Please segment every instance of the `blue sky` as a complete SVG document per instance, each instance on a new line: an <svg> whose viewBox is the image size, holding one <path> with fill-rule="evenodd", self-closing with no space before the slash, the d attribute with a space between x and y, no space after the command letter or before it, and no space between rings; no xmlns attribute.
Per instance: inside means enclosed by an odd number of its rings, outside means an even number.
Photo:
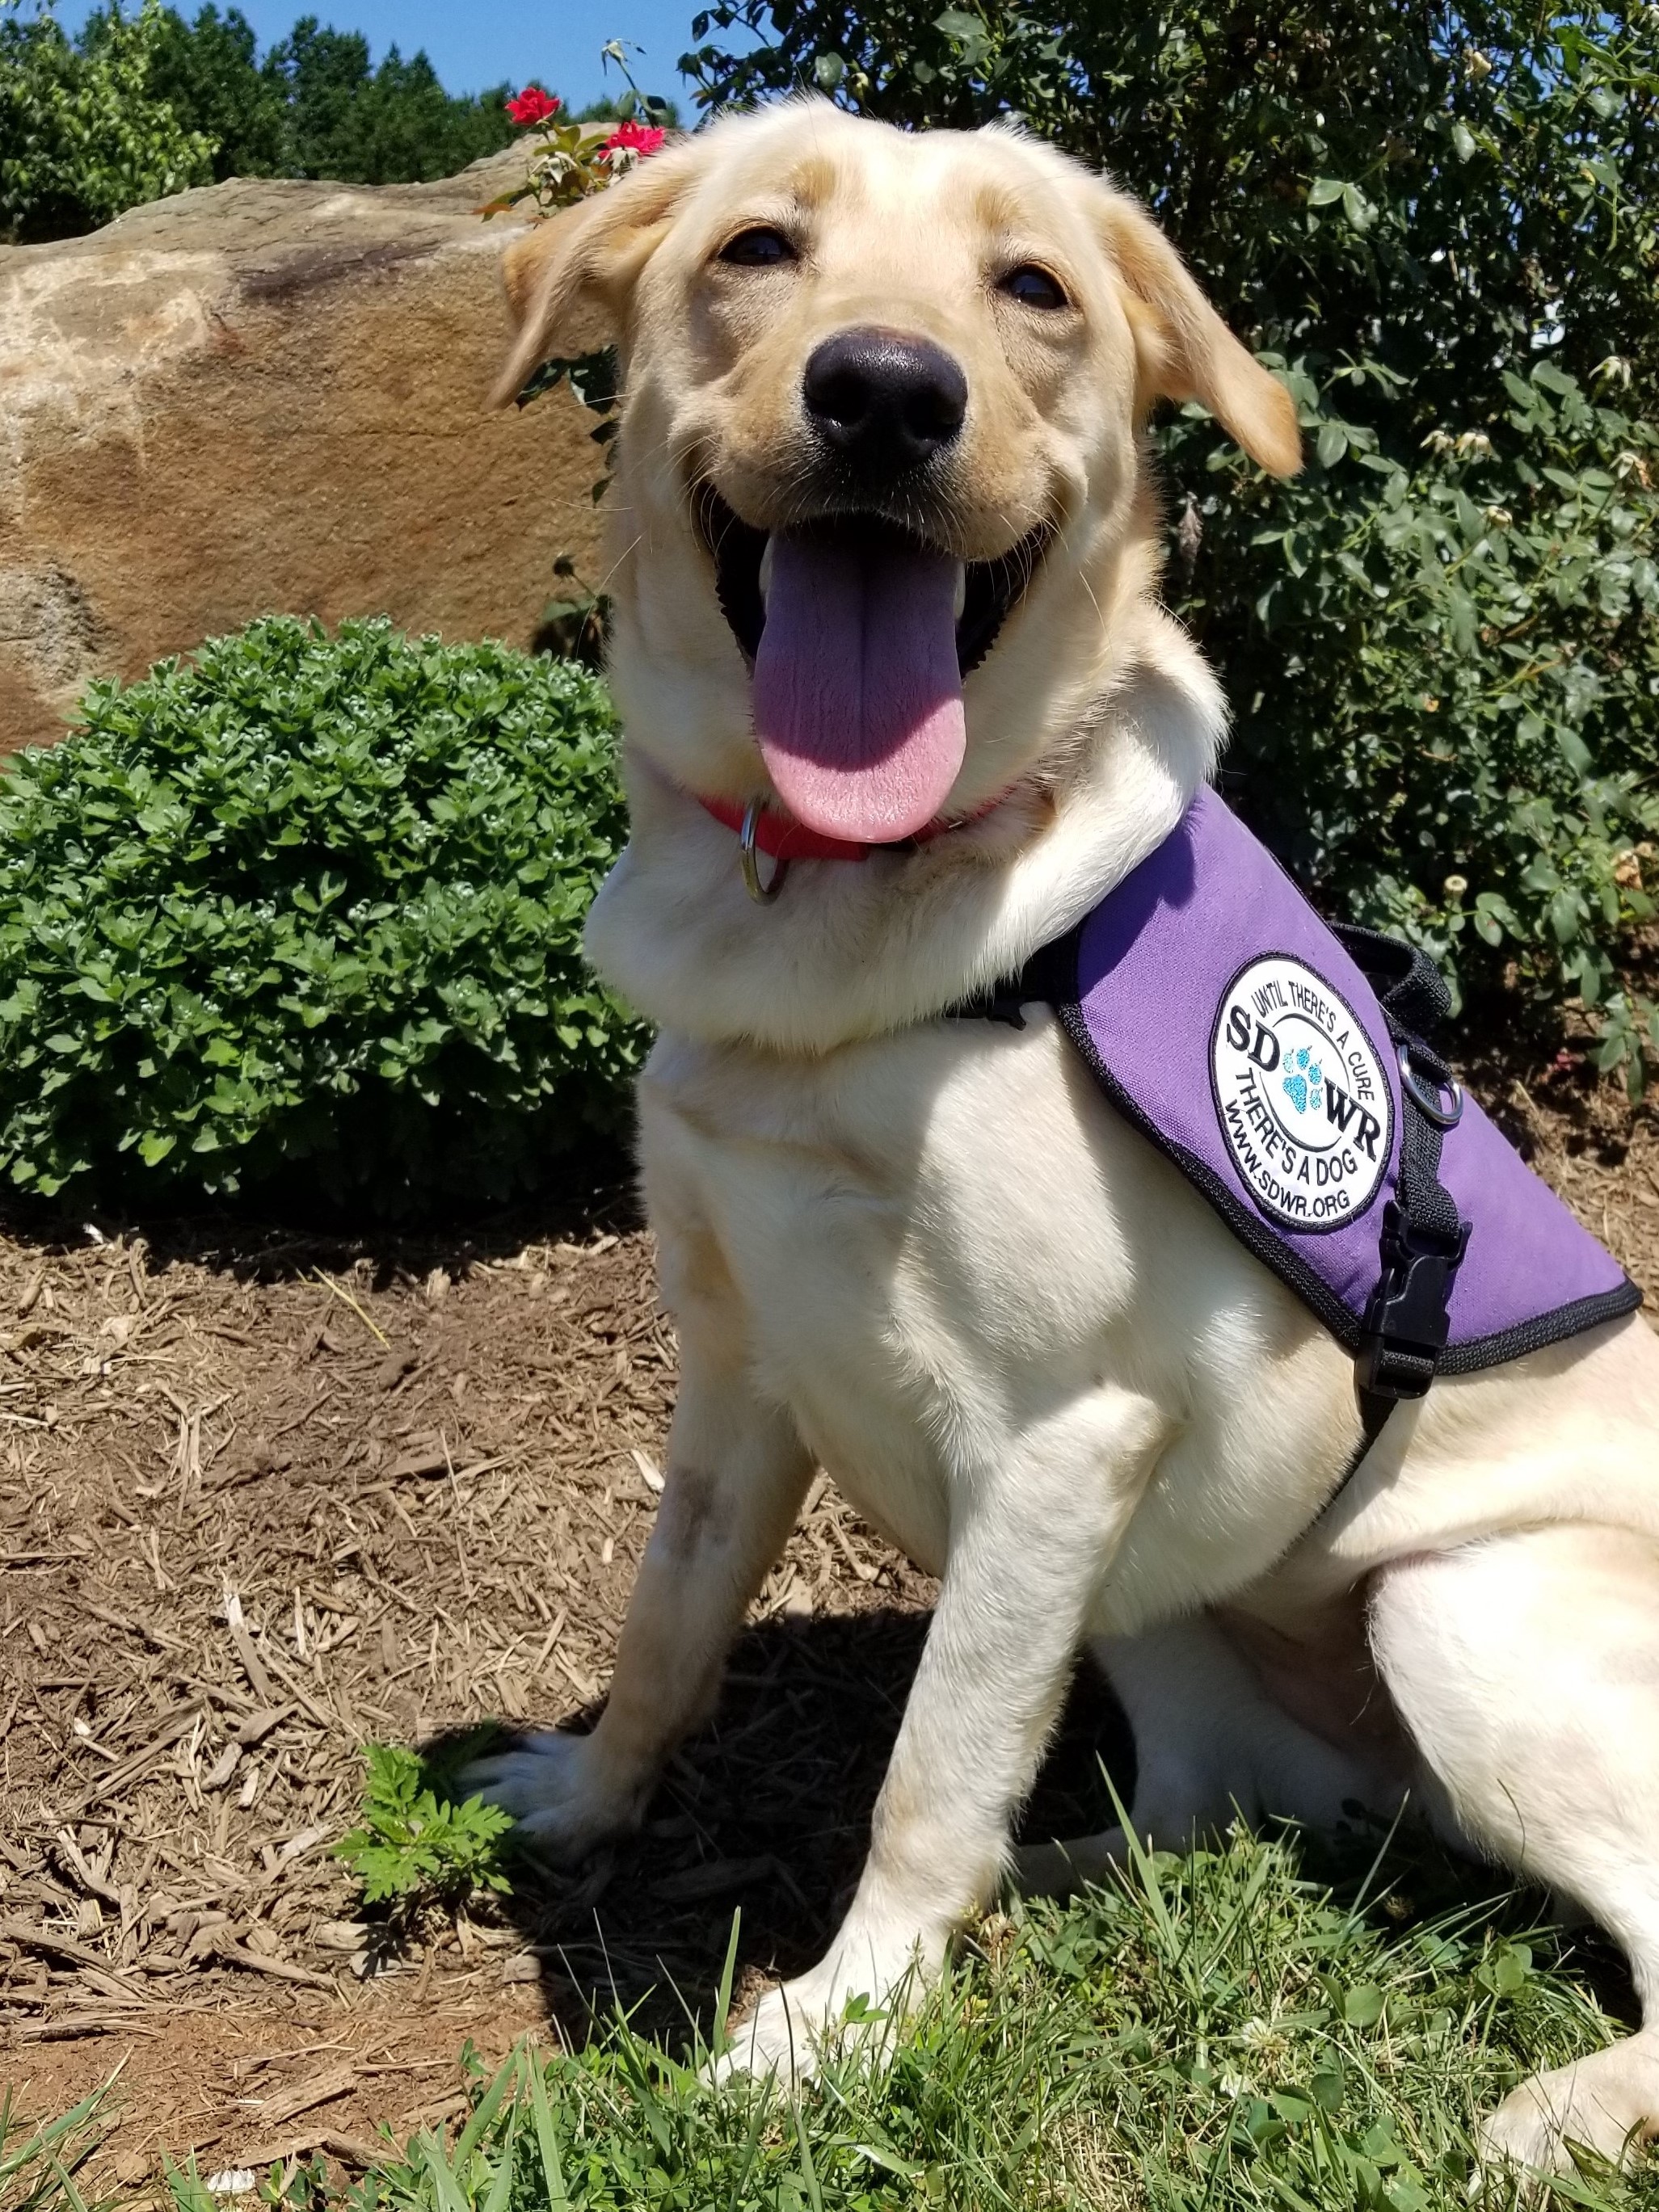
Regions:
<svg viewBox="0 0 1659 2212"><path fill-rule="evenodd" d="M678 97L684 89L673 64L688 46L696 0L239 0L263 47L286 34L297 15L311 13L340 30L359 30L368 37L376 62L393 42L407 55L423 46L447 90L467 93L509 79L516 87L535 76L578 106L621 87L614 70L602 71L599 51L607 40L622 37L645 50L635 72L642 89ZM75 29L89 10L89 0L64 0L58 13L67 28ZM188 18L196 13L196 0L173 0Z"/></svg>

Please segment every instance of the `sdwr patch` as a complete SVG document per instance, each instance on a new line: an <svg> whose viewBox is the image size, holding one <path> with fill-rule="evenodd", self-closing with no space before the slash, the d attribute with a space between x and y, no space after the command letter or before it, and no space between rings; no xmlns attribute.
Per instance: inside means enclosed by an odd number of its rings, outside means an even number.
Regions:
<svg viewBox="0 0 1659 2212"><path fill-rule="evenodd" d="M1264 1212L1285 1224L1309 1231L1335 1228L1363 1213L1374 1199L1387 1171L1392 1144L1393 1103L1384 1068L1370 1037L1346 1000L1314 969L1289 956L1272 954L1252 960L1232 979L1218 1006L1211 1041L1211 1071L1215 1105L1224 1140L1242 1179Z"/></svg>

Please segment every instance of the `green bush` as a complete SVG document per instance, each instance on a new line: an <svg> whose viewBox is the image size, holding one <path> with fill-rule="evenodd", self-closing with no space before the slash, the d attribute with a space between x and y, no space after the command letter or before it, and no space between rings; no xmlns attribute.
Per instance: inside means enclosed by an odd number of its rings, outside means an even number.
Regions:
<svg viewBox="0 0 1659 2212"><path fill-rule="evenodd" d="M158 0L149 0L130 19L115 14L77 45L70 43L48 7L25 20L0 0L0 241L32 241L86 233L135 204L211 181L212 141L183 124L152 82L165 25Z"/></svg>
<svg viewBox="0 0 1659 2212"><path fill-rule="evenodd" d="M584 969L579 937L588 903L625 837L607 695L587 672L494 645L405 640L382 621L346 623L334 636L295 619L266 618L127 687L94 685L79 727L58 747L15 755L0 785L0 1173L21 1191L149 1200L234 1194L282 1176L395 1213L438 1200L497 1200L538 1182L549 1159L586 1133L618 1126L641 1033Z"/></svg>
<svg viewBox="0 0 1659 2212"><path fill-rule="evenodd" d="M1067 0L1064 6L939 5L928 0L730 0L696 18L690 69L704 105L732 106L801 84L902 125L968 127L1011 111L1146 201L1237 329L1279 368L1301 403L1310 465L1283 485L1241 464L1212 421L1189 408L1158 431L1170 492L1170 597L1222 672L1238 717L1229 769L1243 811L1331 907L1411 931L1464 986L1510 975L1541 1000L1607 1006L1631 932L1653 917L1659 763L1659 10L1640 0L1524 8L1495 0L1244 0L1219 11L1195 1ZM1611 1006L1602 1059L1639 1079L1638 1010L1627 996Z"/></svg>

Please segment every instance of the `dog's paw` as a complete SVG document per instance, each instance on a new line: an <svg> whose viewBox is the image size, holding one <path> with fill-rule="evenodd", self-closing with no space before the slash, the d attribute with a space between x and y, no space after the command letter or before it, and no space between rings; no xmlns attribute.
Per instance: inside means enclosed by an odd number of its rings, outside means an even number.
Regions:
<svg viewBox="0 0 1659 2212"><path fill-rule="evenodd" d="M1613 2163L1622 2162L1634 2147L1659 2133L1659 2039L1644 2033L1573 2063L1535 2075L1511 2093L1482 2125L1480 2140L1482 2159L1490 2164L1519 2166L1540 2174L1575 2171L1571 2145L1583 2148Z"/></svg>
<svg viewBox="0 0 1659 2212"><path fill-rule="evenodd" d="M725 2052L709 2070L715 2080L739 2074L774 2077L787 2087L815 2077L827 2042L878 2057L890 2050L896 2033L934 1979L943 1956L943 1943L927 1956L921 1936L910 1930L904 1940L878 1946L859 1941L841 1943L817 1968L768 1992L744 2019L732 2028Z"/></svg>
<svg viewBox="0 0 1659 2212"><path fill-rule="evenodd" d="M558 1732L526 1736L506 1752L477 1760L461 1771L460 1786L513 1814L520 1836L544 1856L570 1864L604 1844L638 1826L642 1808L641 1792L619 1790L605 1774L595 1737Z"/></svg>

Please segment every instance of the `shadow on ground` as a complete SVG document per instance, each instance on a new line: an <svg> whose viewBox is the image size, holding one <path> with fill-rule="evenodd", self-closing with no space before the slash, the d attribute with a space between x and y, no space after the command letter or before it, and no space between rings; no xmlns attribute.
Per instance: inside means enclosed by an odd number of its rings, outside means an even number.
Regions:
<svg viewBox="0 0 1659 2212"><path fill-rule="evenodd" d="M359 1267L371 1289L383 1291L400 1277L419 1279L438 1266L457 1278L472 1263L506 1256L531 1245L629 1234L643 1225L634 1161L627 1146L598 1141L559 1157L542 1188L495 1208L474 1206L422 1218L386 1218L364 1206L341 1206L292 1175L281 1185L261 1185L242 1201L173 1212L75 1200L34 1201L11 1193L0 1198L0 1236L45 1255L84 1252L89 1242L141 1239L153 1270L175 1261L197 1263L244 1283L273 1284L309 1275L319 1267L338 1273Z"/></svg>
<svg viewBox="0 0 1659 2212"><path fill-rule="evenodd" d="M848 1616L775 1620L747 1632L736 1646L717 1717L674 1757L639 1836L570 1873L520 1857L507 1910L527 1948L539 1959L548 2013L570 2043L580 2044L621 2008L642 2033L677 2044L685 2039L694 2014L706 2034L736 1911L740 1917L734 1989L739 2000L760 1983L803 1972L823 1954L851 1898L867 1850L871 1817L929 1623L925 1613L878 1610ZM1133 1786L1133 1753L1126 1723L1098 1674L1081 1668L1022 1824L1022 1834L1048 1837L1097 1829L1112 1818L1102 1760L1120 1792Z"/></svg>
<svg viewBox="0 0 1659 2212"><path fill-rule="evenodd" d="M763 1626L740 1639L718 1717L675 1757L640 1837L570 1873L520 1861L507 1911L527 1951L539 1959L547 2015L574 2048L624 2013L642 2034L683 2051L695 2024L707 2039L735 1911L739 1917L733 1992L738 2005L769 1980L801 1972L822 1956L851 1898L867 1848L871 1815L926 1634L928 1615L896 1611ZM1511 1890L1507 1874L1447 1850L1408 1818L1390 1830L1362 1820L1339 1838L1304 1837L1297 1845L1307 1877L1392 1935L1448 1917L1518 1938L1573 1914L1540 1890ZM1110 1825L1112 1790L1127 1801L1133 1791L1134 1750L1126 1720L1101 1677L1086 1663L1079 1668L1060 1726L1017 1832L1020 1840L1073 1835ZM1544 1939L1548 1959L1581 1976L1610 2018L1635 2029L1641 2013L1622 1954L1595 1928L1573 1926Z"/></svg>

